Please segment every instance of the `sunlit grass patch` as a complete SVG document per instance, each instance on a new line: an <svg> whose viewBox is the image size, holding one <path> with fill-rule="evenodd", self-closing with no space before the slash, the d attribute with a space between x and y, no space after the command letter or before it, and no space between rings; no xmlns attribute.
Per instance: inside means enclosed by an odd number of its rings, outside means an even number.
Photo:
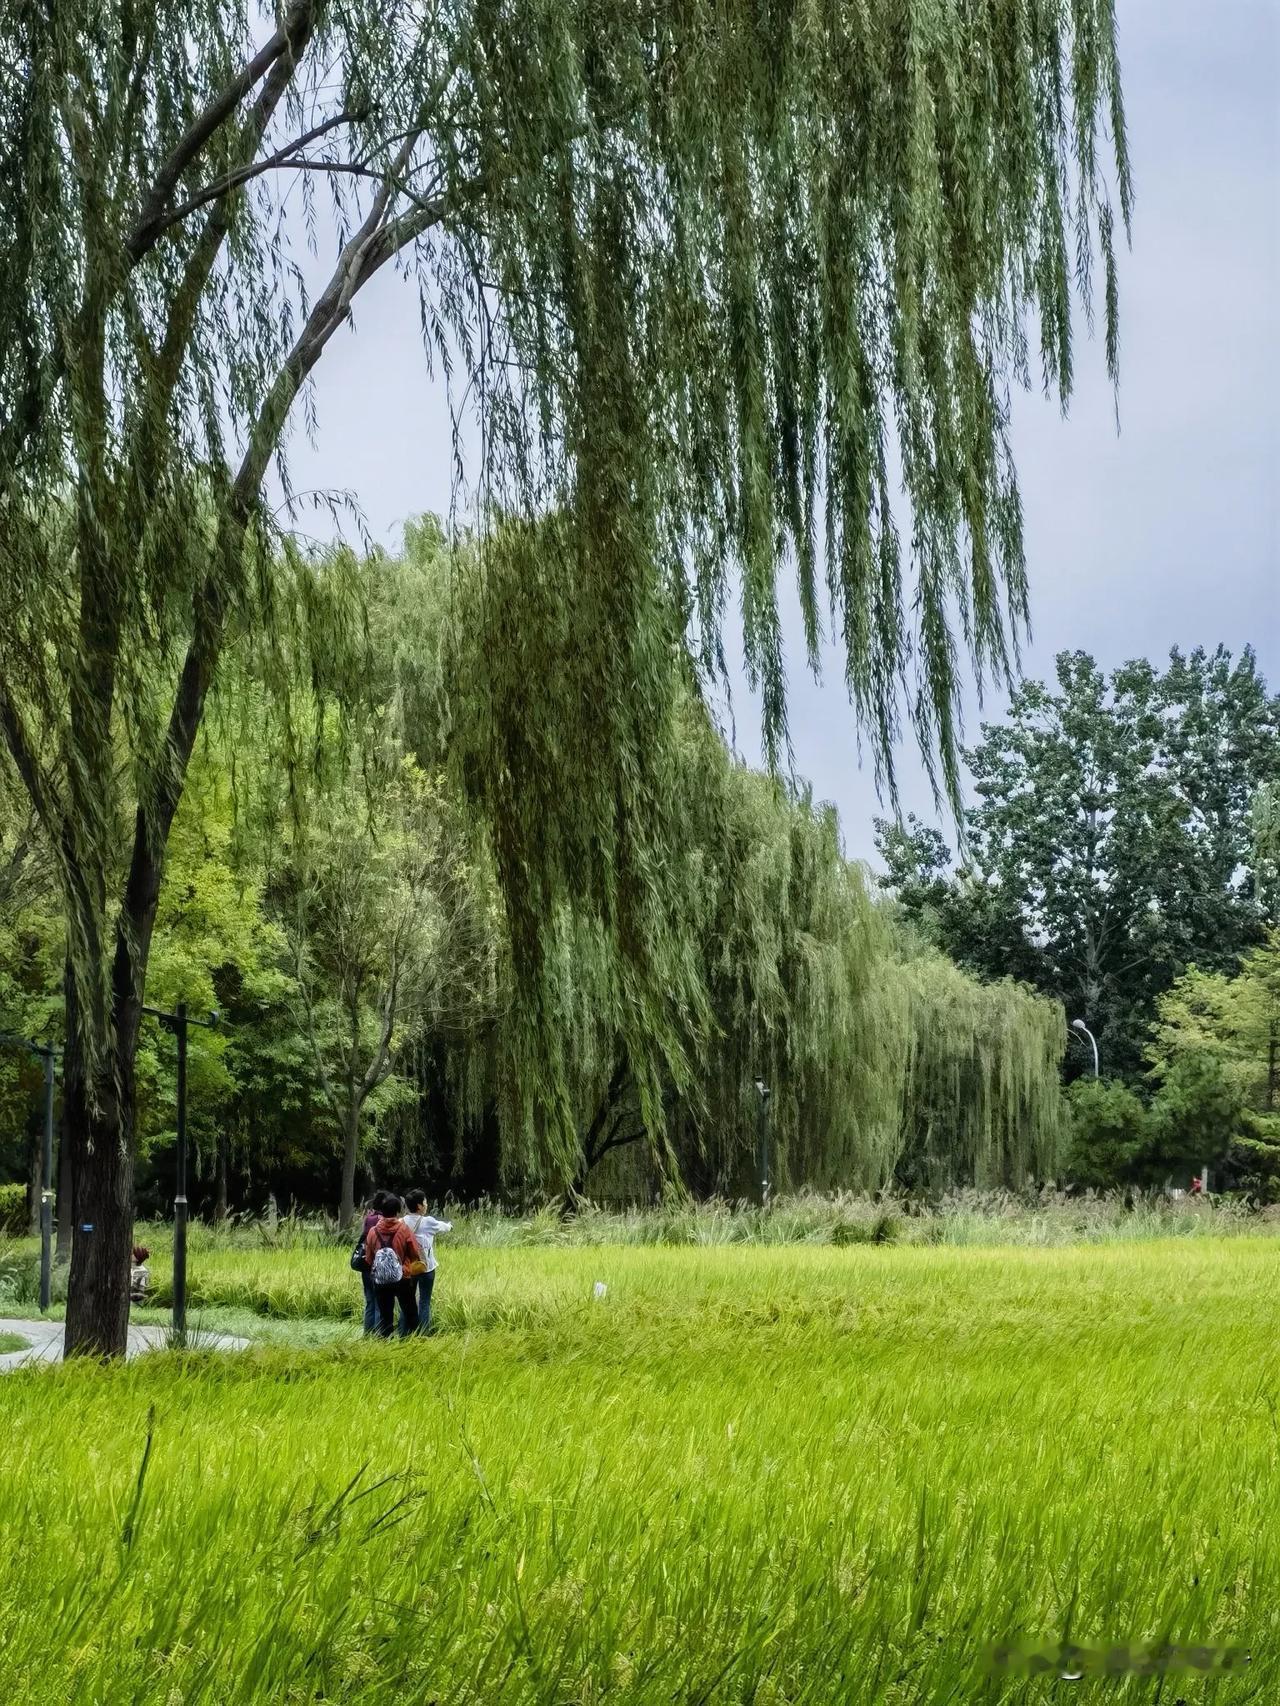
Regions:
<svg viewBox="0 0 1280 1706"><path fill-rule="evenodd" d="M882 1701L1052 1700L1066 1684L987 1671L991 1644L1020 1636L1088 1643L1183 1641L1249 1648L1250 1665L1229 1675L1167 1677L1161 1701L1280 1699L1276 1534L1280 1532L1280 1364L1274 1338L1275 1253L1269 1239L1196 1239L1072 1248L455 1248L441 1270L442 1334L407 1346L345 1340L312 1350L263 1347L236 1357L157 1355L123 1368L72 1367L6 1376L0 1387L0 1493L4 1510L0 1683L16 1694L38 1673L49 1696L73 1702L270 1701ZM1110 1700L1156 1700L1157 1677L1079 1683ZM150 1427L152 1441L129 1545L122 1542ZM292 1257L273 1255L305 1289Z"/></svg>

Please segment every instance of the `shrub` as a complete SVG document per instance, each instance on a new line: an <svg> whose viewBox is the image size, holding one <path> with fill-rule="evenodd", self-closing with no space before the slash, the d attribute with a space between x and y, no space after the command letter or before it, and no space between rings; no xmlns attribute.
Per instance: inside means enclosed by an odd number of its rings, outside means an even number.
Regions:
<svg viewBox="0 0 1280 1706"><path fill-rule="evenodd" d="M1183 1184L1185 1175L1199 1171L1202 1164L1221 1164L1240 1129L1242 1102L1240 1093L1216 1058L1203 1053L1188 1053L1175 1060L1151 1105L1149 1117L1149 1150L1145 1163L1146 1176L1154 1183L1169 1177Z"/></svg>
<svg viewBox="0 0 1280 1706"><path fill-rule="evenodd" d="M1090 1078L1077 1081L1067 1093L1072 1124L1065 1176L1074 1183L1101 1190L1139 1178L1147 1161L1150 1136L1147 1111L1133 1091L1119 1081Z"/></svg>
<svg viewBox="0 0 1280 1706"><path fill-rule="evenodd" d="M19 1183L0 1185L0 1236L16 1237L24 1234L28 1227L28 1208L26 1187Z"/></svg>
<svg viewBox="0 0 1280 1706"><path fill-rule="evenodd" d="M1280 1203L1280 1115L1245 1112L1241 1119L1241 1133L1233 1140L1228 1158L1228 1165L1233 1185L1266 1205Z"/></svg>

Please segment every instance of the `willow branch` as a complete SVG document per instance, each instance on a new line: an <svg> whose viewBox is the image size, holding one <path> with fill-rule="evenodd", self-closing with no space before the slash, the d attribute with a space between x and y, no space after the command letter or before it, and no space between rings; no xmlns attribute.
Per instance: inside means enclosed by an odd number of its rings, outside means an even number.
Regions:
<svg viewBox="0 0 1280 1706"><path fill-rule="evenodd" d="M131 261L136 263L154 244L164 228L164 212L179 181L223 123L284 54L292 61L299 45L311 32L315 0L294 0L286 17L259 52L222 88L191 123L160 170L140 216L124 247Z"/></svg>
<svg viewBox="0 0 1280 1706"><path fill-rule="evenodd" d="M373 178L381 178L381 173L353 164L323 162L296 158L300 151L339 127L362 120L367 114L362 110L352 110L334 115L283 146L272 155L231 172L205 186L165 215L155 231L157 238L201 207L232 193L254 179L273 170L289 167L314 170L342 171Z"/></svg>
<svg viewBox="0 0 1280 1706"><path fill-rule="evenodd" d="M43 828L52 842L57 843L61 833L61 815L48 788L20 712L4 684L0 678L0 724L13 761Z"/></svg>

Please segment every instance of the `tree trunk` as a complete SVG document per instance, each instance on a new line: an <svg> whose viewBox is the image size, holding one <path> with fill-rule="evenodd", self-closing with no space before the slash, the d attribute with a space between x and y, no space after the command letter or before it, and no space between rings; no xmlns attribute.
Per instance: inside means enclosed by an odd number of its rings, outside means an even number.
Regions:
<svg viewBox="0 0 1280 1706"><path fill-rule="evenodd" d="M342 1229L349 1229L355 1221L355 1176L358 1154L360 1118L360 1102L353 1096L350 1101L344 1123L344 1140L339 1219Z"/></svg>
<svg viewBox="0 0 1280 1706"><path fill-rule="evenodd" d="M74 1173L74 1228L64 1343L65 1355L86 1354L104 1357L124 1354L127 1344L133 1215L133 1136L135 1105L134 1054L116 1049L93 1087L97 1095L91 1096L74 1027L69 1023L64 1094L67 1115L65 1131Z"/></svg>
<svg viewBox="0 0 1280 1706"><path fill-rule="evenodd" d="M66 1114L64 1109L58 1148L58 1177L56 1211L56 1262L62 1266L70 1261L74 1221L74 1183L71 1147L68 1135Z"/></svg>
<svg viewBox="0 0 1280 1706"><path fill-rule="evenodd" d="M625 1056L619 1056L615 1062L609 1083L582 1143L578 1166L570 1183L565 1208L566 1215L574 1213L579 1200L584 1194L589 1175L596 1164L610 1148L619 1146L614 1139L617 1123L618 1111L629 1082L628 1065Z"/></svg>

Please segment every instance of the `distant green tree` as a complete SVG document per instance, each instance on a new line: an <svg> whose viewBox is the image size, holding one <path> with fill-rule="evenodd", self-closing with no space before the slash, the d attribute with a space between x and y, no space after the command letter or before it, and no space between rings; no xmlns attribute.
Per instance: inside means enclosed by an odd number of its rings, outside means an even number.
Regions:
<svg viewBox="0 0 1280 1706"><path fill-rule="evenodd" d="M1056 691L1032 681L1017 689L1005 722L984 725L982 741L967 755L977 802L965 815L965 863L955 875L944 874L944 851L922 825L881 825L880 850L901 905L946 952L987 976L1013 972L1059 1000L1098 1033L1106 1067L1134 1078L1141 1070L1146 1034L1160 996L1189 965L1228 970L1264 935L1269 901L1257 886L1253 801L1280 769L1280 709L1247 650L1237 661L1221 649L1172 654L1164 672L1143 661L1128 663L1108 677L1082 652L1058 657Z"/></svg>
<svg viewBox="0 0 1280 1706"><path fill-rule="evenodd" d="M1118 1185L1136 1183L1144 1171L1149 1145L1148 1112L1139 1096L1121 1080L1088 1077L1077 1080L1069 1090L1070 1136L1062 1167L1064 1181L1097 1189L1111 1189Z"/></svg>
<svg viewBox="0 0 1280 1706"><path fill-rule="evenodd" d="M962 965L984 977L1009 976L1034 985L1042 983L1045 970L1037 944L1030 939L1018 896L1003 884L985 879L969 864L953 869L951 850L938 829L925 825L914 813L901 820L876 818L876 847L884 868L880 885L893 896L903 916L920 935Z"/></svg>
<svg viewBox="0 0 1280 1706"><path fill-rule="evenodd" d="M1149 1139L1143 1167L1149 1183L1168 1181L1179 1185L1208 1166L1211 1174L1227 1159L1234 1140L1241 1134L1242 1095L1221 1062L1212 1055L1190 1053L1181 1058L1168 1070L1149 1108Z"/></svg>
<svg viewBox="0 0 1280 1706"><path fill-rule="evenodd" d="M398 1069L405 1048L425 1033L461 1037L492 1022L496 1011L499 945L489 898L469 854L465 831L439 780L428 777L408 757L379 778L371 799L359 788L326 794L292 836L290 863L278 886L277 911L286 940L299 1021L310 1046L313 1066L334 1123L342 1157L339 1220L346 1227L355 1217L355 1176L368 1121L417 1089Z"/></svg>
<svg viewBox="0 0 1280 1706"><path fill-rule="evenodd" d="M61 982L63 935L53 862L39 823L0 757L0 1030L18 1038L59 1045L62 1039ZM39 1059L16 1045L0 1044L0 1177L26 1184L30 1231L38 1228L43 1089L43 1066Z"/></svg>
<svg viewBox="0 0 1280 1706"><path fill-rule="evenodd" d="M1266 943L1246 954L1235 977L1191 968L1162 996L1146 1053L1152 1076L1161 1085L1160 1098L1189 1079L1222 1084L1217 1103L1231 1105L1229 1170L1235 1183L1271 1196L1280 1192L1280 935L1273 931ZM1222 1145L1212 1144L1215 1155Z"/></svg>

